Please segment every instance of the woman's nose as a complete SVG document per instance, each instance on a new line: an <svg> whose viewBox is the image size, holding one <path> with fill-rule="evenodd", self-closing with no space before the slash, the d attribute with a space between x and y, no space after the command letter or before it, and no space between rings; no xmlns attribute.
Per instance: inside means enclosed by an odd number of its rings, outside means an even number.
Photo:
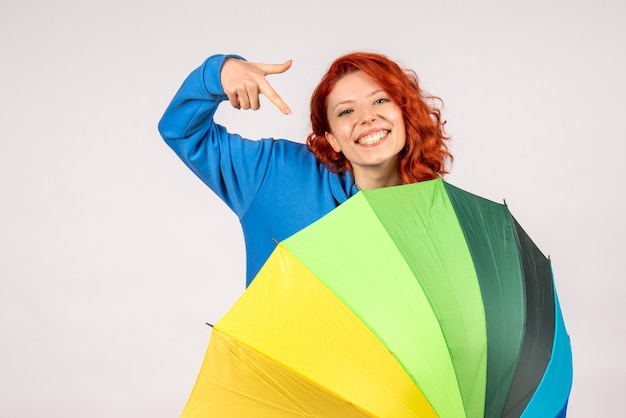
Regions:
<svg viewBox="0 0 626 418"><path fill-rule="evenodd" d="M375 120L376 118L375 113L369 109L364 109L366 110L363 110L360 116L361 118L361 123L364 124L369 123Z"/></svg>

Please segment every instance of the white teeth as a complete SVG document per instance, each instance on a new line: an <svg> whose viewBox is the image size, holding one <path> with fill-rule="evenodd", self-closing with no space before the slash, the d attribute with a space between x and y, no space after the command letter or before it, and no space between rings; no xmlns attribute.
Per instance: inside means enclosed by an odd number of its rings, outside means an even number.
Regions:
<svg viewBox="0 0 626 418"><path fill-rule="evenodd" d="M361 138L356 142L359 144L364 144L366 145L373 144L381 140L388 132L389 131L379 131L375 133Z"/></svg>

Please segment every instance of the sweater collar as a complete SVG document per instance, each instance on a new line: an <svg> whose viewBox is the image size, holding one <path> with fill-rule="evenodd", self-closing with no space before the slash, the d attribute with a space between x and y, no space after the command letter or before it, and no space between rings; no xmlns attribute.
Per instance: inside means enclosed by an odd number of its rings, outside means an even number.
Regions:
<svg viewBox="0 0 626 418"><path fill-rule="evenodd" d="M330 181L331 191L335 200L340 204L344 203L348 199L357 193L359 190L355 183L354 178L351 172L345 171L346 172L331 175Z"/></svg>

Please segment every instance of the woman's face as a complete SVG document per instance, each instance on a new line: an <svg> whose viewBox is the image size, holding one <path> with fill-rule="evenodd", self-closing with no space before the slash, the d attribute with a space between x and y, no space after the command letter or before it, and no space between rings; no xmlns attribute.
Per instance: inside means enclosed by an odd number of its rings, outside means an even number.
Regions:
<svg viewBox="0 0 626 418"><path fill-rule="evenodd" d="M336 152L342 152L347 160L351 162L357 185L359 176L376 177L397 176L397 165L398 155L406 144L406 131L402 112L378 83L361 71L356 71L345 76L338 81L327 99L327 110L329 129L325 138Z"/></svg>

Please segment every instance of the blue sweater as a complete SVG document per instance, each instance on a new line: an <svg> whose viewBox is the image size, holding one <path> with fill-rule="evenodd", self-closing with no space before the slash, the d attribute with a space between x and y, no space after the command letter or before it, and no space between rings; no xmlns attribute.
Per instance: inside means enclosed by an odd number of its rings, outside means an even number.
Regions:
<svg viewBox="0 0 626 418"><path fill-rule="evenodd" d="M159 124L159 131L166 142L190 169L224 201L237 215L242 226L246 245L246 285L249 285L275 247L277 241L281 241L315 221L358 192L351 174L337 174L329 172L306 148L304 144L281 139L270 139L250 140L229 132L226 128L215 123L213 118L218 105L227 98L220 83L220 71L226 55L213 55L188 76L168 107Z"/></svg>

